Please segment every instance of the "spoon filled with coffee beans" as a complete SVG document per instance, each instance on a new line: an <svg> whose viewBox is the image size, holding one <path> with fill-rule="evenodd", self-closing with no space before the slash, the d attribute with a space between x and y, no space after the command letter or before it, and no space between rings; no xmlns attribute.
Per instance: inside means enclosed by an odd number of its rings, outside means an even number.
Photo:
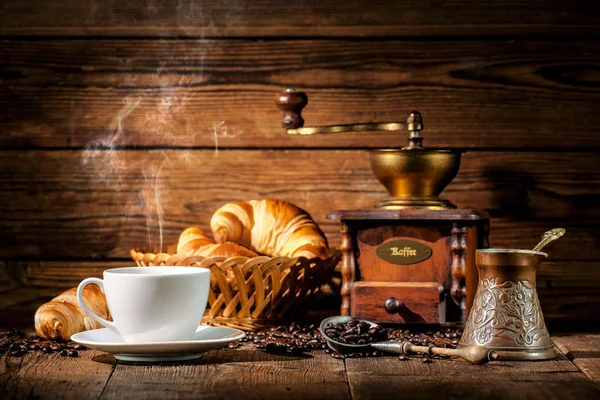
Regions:
<svg viewBox="0 0 600 400"><path fill-rule="evenodd" d="M463 358L471 363L479 365L497 359L497 352L478 346L470 346L456 349L431 346L419 346L407 341L387 341L387 329L370 321L346 316L333 316L322 321L319 328L322 336L327 340L327 344L332 350L342 353L361 351L370 347L380 351L404 355L419 354L437 355Z"/></svg>

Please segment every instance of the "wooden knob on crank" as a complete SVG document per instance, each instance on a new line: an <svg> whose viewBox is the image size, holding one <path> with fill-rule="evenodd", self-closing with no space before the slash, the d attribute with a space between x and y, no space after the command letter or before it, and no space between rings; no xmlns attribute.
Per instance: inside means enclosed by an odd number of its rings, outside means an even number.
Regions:
<svg viewBox="0 0 600 400"><path fill-rule="evenodd" d="M398 312L399 312L403 305L401 301L394 297L389 297L385 302L384 307L387 313L394 314Z"/></svg>
<svg viewBox="0 0 600 400"><path fill-rule="evenodd" d="M301 115L301 111L308 104L308 98L305 92L297 92L293 89L290 88L277 95L275 102L276 106L283 112L282 127L286 129L293 129L302 127L304 125L304 121Z"/></svg>

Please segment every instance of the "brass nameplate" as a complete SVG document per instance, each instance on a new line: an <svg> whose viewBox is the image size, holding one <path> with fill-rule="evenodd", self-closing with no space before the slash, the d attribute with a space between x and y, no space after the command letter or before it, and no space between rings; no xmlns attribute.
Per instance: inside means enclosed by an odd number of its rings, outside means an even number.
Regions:
<svg viewBox="0 0 600 400"><path fill-rule="evenodd" d="M382 259L393 264L406 265L418 263L428 259L432 254L431 248L419 242L408 240L393 240L379 245L376 250L377 256Z"/></svg>

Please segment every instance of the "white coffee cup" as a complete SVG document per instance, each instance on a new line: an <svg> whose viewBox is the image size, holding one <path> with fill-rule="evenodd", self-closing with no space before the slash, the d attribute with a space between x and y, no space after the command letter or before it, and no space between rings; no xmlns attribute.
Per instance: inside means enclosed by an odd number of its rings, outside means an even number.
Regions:
<svg viewBox="0 0 600 400"><path fill-rule="evenodd" d="M160 342L190 340L193 336L200 323L206 307L210 283L210 271L204 268L170 266L166 267L133 267L104 270L103 279L87 278L78 285L77 297L81 306L88 315L109 329L121 335L126 343L137 343ZM82 295L84 287L89 284L97 284L106 297L109 310L114 322L108 321L95 314L86 304Z"/></svg>

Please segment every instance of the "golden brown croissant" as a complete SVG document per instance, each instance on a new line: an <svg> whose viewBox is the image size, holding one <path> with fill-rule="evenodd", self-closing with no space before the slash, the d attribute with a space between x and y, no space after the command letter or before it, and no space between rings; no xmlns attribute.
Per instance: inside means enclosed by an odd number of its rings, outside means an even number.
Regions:
<svg viewBox="0 0 600 400"><path fill-rule="evenodd" d="M215 243L213 239L207 236L205 232L201 228L197 227L189 227L183 231L180 235L177 247L177 254L185 254L193 252L198 249L204 246Z"/></svg>
<svg viewBox="0 0 600 400"><path fill-rule="evenodd" d="M318 257L325 258L329 256L329 249L326 237L307 212L286 201L265 199L267 200L253 200L245 202L228 203L215 212L210 223L213 234L218 243L229 241L241 244L259 253L271 256L305 257L310 258Z"/></svg>
<svg viewBox="0 0 600 400"><path fill-rule="evenodd" d="M84 331L95 329L103 328L102 325L87 315L80 306L77 299L77 288L72 288L62 293L49 302L44 304L37 309L34 319L36 331L41 337L54 340L59 339L68 340L73 334ZM99 316L108 320L111 320L109 309L104 295L98 286L94 285L87 285L83 290L83 296L88 306Z"/></svg>
<svg viewBox="0 0 600 400"><path fill-rule="evenodd" d="M226 243L213 244L209 244L199 248L191 255L198 256L208 257L217 256L223 256L228 257L241 256L250 258L257 257L258 254L247 248L243 246L236 243L230 242L224 242Z"/></svg>

